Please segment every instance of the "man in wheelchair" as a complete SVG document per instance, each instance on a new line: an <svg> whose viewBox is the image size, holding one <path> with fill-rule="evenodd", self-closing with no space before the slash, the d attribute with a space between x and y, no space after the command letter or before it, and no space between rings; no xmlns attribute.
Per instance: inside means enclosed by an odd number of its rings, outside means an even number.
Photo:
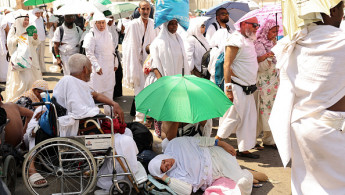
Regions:
<svg viewBox="0 0 345 195"><path fill-rule="evenodd" d="M91 63L85 55L79 54L75 54L70 57L68 63L70 70L70 75L65 75L56 85L53 91L53 96L56 100L56 102L67 110L66 115L58 117L59 129L59 136L62 137L77 136L79 127L79 119L97 116L100 112L100 109L96 106L95 101L103 103L112 107L115 117L117 117L120 123L124 123L124 114L119 104L103 95L98 93L91 88L88 83L90 80L90 75L92 72ZM118 154L122 155L126 158L131 169L135 174L138 164L136 156L138 154L138 150L136 144L133 139L132 134L128 128L124 134L115 134L115 147ZM33 162L30 164L29 179L33 187L42 187L47 185L47 181L37 172ZM36 143L35 142L35 128L37 130L38 120L32 119L29 124L27 134L29 138L29 148L32 149ZM111 159L107 159L98 172L98 174L112 174L113 166ZM112 177L101 177L96 184L103 189L108 190L112 184ZM37 108L34 114L42 115L43 112L48 109L44 106ZM123 170L120 167L116 165L116 169L121 169L119 172Z"/></svg>

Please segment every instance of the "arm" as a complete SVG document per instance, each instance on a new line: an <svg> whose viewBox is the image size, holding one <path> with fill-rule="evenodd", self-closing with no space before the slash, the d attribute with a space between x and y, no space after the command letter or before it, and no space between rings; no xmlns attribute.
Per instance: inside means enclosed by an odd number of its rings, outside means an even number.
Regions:
<svg viewBox="0 0 345 195"><path fill-rule="evenodd" d="M190 195L192 192L192 185L188 183L181 180L175 178L169 177L166 174L161 178L154 177L157 179L159 179L163 181L176 193L180 195Z"/></svg>
<svg viewBox="0 0 345 195"><path fill-rule="evenodd" d="M11 27L8 33L7 39L7 43L9 54L12 55L15 51L16 50L19 38L20 37L16 36L15 32L14 27Z"/></svg>
<svg viewBox="0 0 345 195"><path fill-rule="evenodd" d="M271 52L269 52L261 56L257 57L258 63L265 61L267 58L274 56L275 55Z"/></svg>
<svg viewBox="0 0 345 195"><path fill-rule="evenodd" d="M231 65L232 65L235 59L239 49L238 47L228 46L227 46L225 51L224 64L223 66L224 70L224 80L225 84L230 83L231 83L231 76L235 76L235 77L237 76L233 73ZM226 88L225 86L225 93L229 99L233 102L233 95L231 86L227 86Z"/></svg>
<svg viewBox="0 0 345 195"><path fill-rule="evenodd" d="M118 116L120 121L120 123L124 123L124 114L119 104L113 101L102 94L98 93L94 91L95 92L92 92L93 99L99 102L100 102L104 103L113 107L113 110L114 114Z"/></svg>
<svg viewBox="0 0 345 195"><path fill-rule="evenodd" d="M37 33L34 33L32 37L29 37L30 44L34 45L32 46L37 46L39 43L38 37Z"/></svg>
<svg viewBox="0 0 345 195"><path fill-rule="evenodd" d="M27 127L27 126L33 115L33 112L32 111L28 109L17 105L18 108L21 116L26 117L25 124L23 128L23 130L24 134L25 134Z"/></svg>
<svg viewBox="0 0 345 195"><path fill-rule="evenodd" d="M161 78L162 76L158 69L154 68L153 71L157 79Z"/></svg>

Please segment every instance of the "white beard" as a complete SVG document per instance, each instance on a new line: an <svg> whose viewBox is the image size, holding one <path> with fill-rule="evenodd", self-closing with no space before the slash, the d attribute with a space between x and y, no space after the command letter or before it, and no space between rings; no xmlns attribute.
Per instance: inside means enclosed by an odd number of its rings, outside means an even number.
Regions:
<svg viewBox="0 0 345 195"><path fill-rule="evenodd" d="M256 41L257 40L256 33L250 32L247 28L245 31L245 35L252 41Z"/></svg>

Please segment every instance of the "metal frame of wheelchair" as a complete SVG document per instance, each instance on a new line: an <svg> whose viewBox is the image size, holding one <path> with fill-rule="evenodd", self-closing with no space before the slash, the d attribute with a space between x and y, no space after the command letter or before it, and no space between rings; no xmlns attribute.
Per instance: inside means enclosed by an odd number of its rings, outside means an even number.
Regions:
<svg viewBox="0 0 345 195"><path fill-rule="evenodd" d="M89 122L95 119L106 119L111 121L111 134L107 134L87 135L71 137L59 137L59 125L57 120L57 137L52 138L42 141L33 148L27 154L22 167L22 173L24 184L31 194L86 194L92 191L96 185L97 179L101 177L112 177L113 183L108 194L131 194L132 188L129 182L125 180L118 180L117 176L127 176L138 193L138 183L124 156L116 154L114 146L115 141L113 125L113 121L111 117L103 115L98 115L92 118L82 119L86 120L85 125ZM48 182L48 186L39 188L33 187L29 181L29 171L31 163L34 163L37 172L41 174ZM112 158L113 174L97 175L97 172L103 162L108 158ZM86 146L90 145L89 141L98 141L110 143L110 147L107 143L98 148ZM122 168L124 173L117 173L115 163L115 158ZM38 104L42 105L48 104L54 108L55 116L57 116L55 105L49 102ZM97 145L102 145L102 143Z"/></svg>
<svg viewBox="0 0 345 195"><path fill-rule="evenodd" d="M4 154L5 138L5 128L8 123L9 123L9 119L8 118L6 122L4 125L0 126L0 148L1 152L0 159L0 167L2 171L0 174L0 177L4 182L8 188L11 192L12 193L14 193L16 184L17 174L16 160L14 156L10 154ZM15 149L15 148L9 145L6 147L11 147L14 151Z"/></svg>

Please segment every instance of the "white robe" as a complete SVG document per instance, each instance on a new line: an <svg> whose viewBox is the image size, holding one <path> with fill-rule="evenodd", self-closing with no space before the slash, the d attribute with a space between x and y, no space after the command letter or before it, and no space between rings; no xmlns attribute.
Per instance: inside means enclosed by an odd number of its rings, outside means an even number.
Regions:
<svg viewBox="0 0 345 195"><path fill-rule="evenodd" d="M256 131L257 115L255 102L253 94L246 95L241 86L231 83L234 99L233 106L230 107L221 120L217 135L222 138L227 138L231 133L236 132L239 152L250 150L254 147L256 140ZM231 79L244 86L254 85L256 82L258 67L257 57L254 45L252 41L246 38L237 31L230 35L230 37L226 46L232 46L240 48L231 66L234 73L237 77L232 77Z"/></svg>
<svg viewBox="0 0 345 195"><path fill-rule="evenodd" d="M79 44L83 31L78 27L74 24L72 29L70 29L63 24L62 25L64 32L62 42L63 44L59 46L59 53L61 57L60 57L63 64L64 75L68 75L70 74L70 70L68 66L68 61L70 56L74 54L79 53L79 47L77 47ZM52 42L56 42L59 43L60 41L60 32L59 27L55 30L54 35L53 39L52 37Z"/></svg>
<svg viewBox="0 0 345 195"><path fill-rule="evenodd" d="M6 80L8 69L8 62L6 58L7 50L5 44L6 46L6 36L5 29L7 25L7 22L5 22L5 16L0 15L0 82L5 82Z"/></svg>
<svg viewBox="0 0 345 195"><path fill-rule="evenodd" d="M345 36L343 31L330 25L319 25L311 24L295 35L291 42L287 37L278 42L277 46L272 50L276 55L278 63L276 68L280 69L280 84L269 122L274 139L276 143L284 166L286 166L292 157L292 194L344 194L345 188L345 164L343 163L345 159L345 135L344 130L340 131L341 127L335 127L334 124L339 120L343 120L344 125L345 112L336 112L326 110L345 96L345 73L344 62Z"/></svg>
<svg viewBox="0 0 345 195"><path fill-rule="evenodd" d="M142 70L143 68L143 64L148 55L145 50L146 46L149 44L151 44L158 34L159 29L154 29L154 23L152 19L148 19L147 27L145 32L145 27L141 17L137 19L132 20L125 30L125 37L122 45L123 49L123 61L124 85L130 88L134 88L134 92L136 96L144 87L145 81L145 76ZM142 41L144 36L144 41Z"/></svg>
<svg viewBox="0 0 345 195"><path fill-rule="evenodd" d="M225 51L225 47L226 41L230 37L230 33L226 30L228 29L219 29L214 35L210 42L209 43L212 48L211 52L210 53L210 61L208 66L208 70L210 74L211 75L210 80L215 83L215 65L217 61L218 56L223 52Z"/></svg>
<svg viewBox="0 0 345 195"><path fill-rule="evenodd" d="M175 160L175 164L166 174L171 177L181 180L190 184L193 186L193 191L195 192L200 188L204 189L212 184L212 182L221 177L226 177L235 181L244 195L251 193L252 189L253 175L247 170L241 169L235 157L231 155L219 146L214 146L215 142L215 138L197 137L179 137L168 142L164 154L173 157Z"/></svg>
<svg viewBox="0 0 345 195"><path fill-rule="evenodd" d="M38 39L40 42L38 46L37 47L37 54L40 68L42 72L46 72L46 67L44 59L45 47L45 40L46 38L44 21L42 17L38 17L40 18L35 17L31 17L33 18L38 18L34 21L32 22L32 26L33 24L37 29Z"/></svg>
<svg viewBox="0 0 345 195"><path fill-rule="evenodd" d="M184 47L183 41L180 36L176 33L172 34L168 31L167 26L168 22L163 24L161 31L155 40L150 47L150 52L152 56L153 61L152 62L152 69L156 69L160 72L162 76L170 76L178 74L182 74L182 68L184 68L184 74L189 75L191 71L188 62Z"/></svg>
<svg viewBox="0 0 345 195"><path fill-rule="evenodd" d="M32 55L32 67L21 71L16 70L12 70L11 63L8 63L8 69L6 85L6 95L5 102L13 101L14 99L18 97L22 94L30 89L35 81L42 79L42 75L40 69L36 52L37 45L39 44L39 39L35 40L31 37L24 35L29 41L29 48ZM11 56L16 50L18 42L18 36L15 34L20 30L17 28L16 33L13 25L8 33L7 42L8 48Z"/></svg>
<svg viewBox="0 0 345 195"><path fill-rule="evenodd" d="M114 55L115 51L112 36L107 27L103 32L97 31L97 27L94 27L85 35L83 47L84 47L86 51L86 55L91 62L92 66L92 70L90 84L93 89L99 93L103 93L104 92L109 91L113 92L115 84L115 70L114 72L115 64L115 60ZM97 74L97 73L101 68L103 73L102 75Z"/></svg>
<svg viewBox="0 0 345 195"><path fill-rule="evenodd" d="M91 94L93 91L86 82L72 76L66 75L57 83L54 89L53 95L56 99L58 103L62 106L67 109L67 115L59 117L58 119L60 127L60 137L73 136L77 135L79 123L76 119L80 119L88 117L92 117L96 115L100 112L99 108L95 104L93 98Z"/></svg>

